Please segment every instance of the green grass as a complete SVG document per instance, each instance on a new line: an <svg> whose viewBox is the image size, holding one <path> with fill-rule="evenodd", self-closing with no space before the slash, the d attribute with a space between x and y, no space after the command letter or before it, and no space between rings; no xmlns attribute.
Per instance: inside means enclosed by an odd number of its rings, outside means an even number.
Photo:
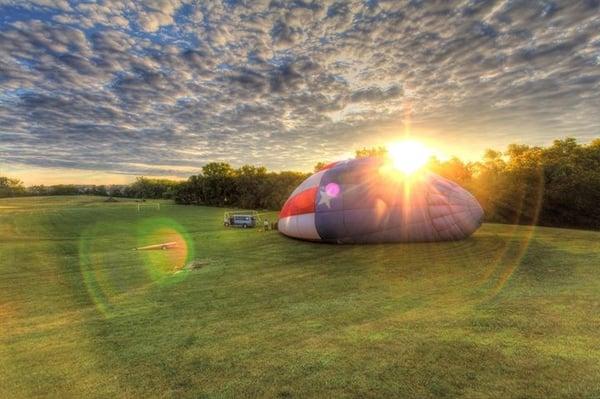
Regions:
<svg viewBox="0 0 600 399"><path fill-rule="evenodd" d="M600 398L600 232L486 224L468 241L442 243L351 246L315 244L285 238L276 232L222 228L222 209L178 206L163 203L160 211L149 209L136 213L134 202L104 203L102 199L90 197L0 199L0 397L307 397L329 397ZM177 251L131 251L136 246L179 240ZM176 272L191 258L207 263L202 269Z"/></svg>

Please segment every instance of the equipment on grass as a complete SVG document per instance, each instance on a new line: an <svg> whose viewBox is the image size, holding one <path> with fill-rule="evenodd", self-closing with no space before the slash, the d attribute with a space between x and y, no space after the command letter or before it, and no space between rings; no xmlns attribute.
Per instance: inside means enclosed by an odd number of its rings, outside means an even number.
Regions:
<svg viewBox="0 0 600 399"><path fill-rule="evenodd" d="M165 243L157 244L134 248L133 250L148 250L159 249L164 250L173 248L177 246L177 242L169 242Z"/></svg>
<svg viewBox="0 0 600 399"><path fill-rule="evenodd" d="M231 227L252 228L256 227L259 222L260 224L260 215L255 211L229 211L224 213L223 224L226 227Z"/></svg>

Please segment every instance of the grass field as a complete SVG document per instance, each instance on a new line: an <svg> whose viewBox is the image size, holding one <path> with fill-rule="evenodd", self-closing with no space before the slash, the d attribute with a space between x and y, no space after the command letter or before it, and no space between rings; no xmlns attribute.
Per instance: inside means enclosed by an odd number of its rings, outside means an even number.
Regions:
<svg viewBox="0 0 600 399"><path fill-rule="evenodd" d="M288 239L275 232L222 228L222 209L178 206L163 203L160 211L148 208L138 213L134 202L106 203L94 197L0 199L0 398L27 397L329 397L600 398L600 232L485 224L473 237L462 242L357 246L314 244ZM133 247L177 240L177 250L133 251ZM197 270L179 270L192 258L205 265Z"/></svg>

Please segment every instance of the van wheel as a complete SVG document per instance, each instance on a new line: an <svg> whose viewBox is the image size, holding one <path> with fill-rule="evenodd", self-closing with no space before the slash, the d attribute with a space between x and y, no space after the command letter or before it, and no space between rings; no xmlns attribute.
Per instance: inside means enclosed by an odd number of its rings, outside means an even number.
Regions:
<svg viewBox="0 0 600 399"><path fill-rule="evenodd" d="M248 225L247 224L243 224L243 226L242 226L244 229L248 227Z"/></svg>

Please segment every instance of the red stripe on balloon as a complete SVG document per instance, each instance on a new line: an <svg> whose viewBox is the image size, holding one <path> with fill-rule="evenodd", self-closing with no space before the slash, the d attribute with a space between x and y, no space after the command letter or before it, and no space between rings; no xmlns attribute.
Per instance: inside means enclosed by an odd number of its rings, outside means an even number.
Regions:
<svg viewBox="0 0 600 399"><path fill-rule="evenodd" d="M279 215L279 218L302 214L315 212L315 205L318 186L315 186L301 192L294 196L289 198L284 205Z"/></svg>

